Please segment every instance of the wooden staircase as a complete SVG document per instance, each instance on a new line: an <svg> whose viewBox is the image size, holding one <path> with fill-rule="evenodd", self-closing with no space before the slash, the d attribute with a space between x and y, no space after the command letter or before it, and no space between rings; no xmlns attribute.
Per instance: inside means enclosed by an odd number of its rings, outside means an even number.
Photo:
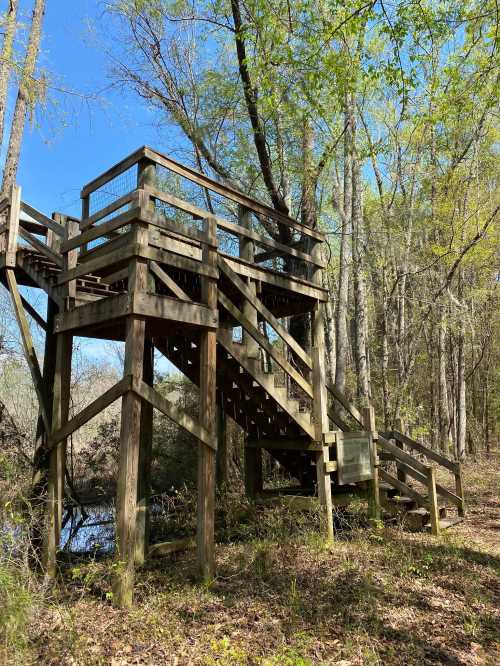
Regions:
<svg viewBox="0 0 500 666"><path fill-rule="evenodd" d="M321 280L324 235L145 146L82 188L82 220L56 213L50 218L21 200L19 188L14 187L9 197L0 198L0 214L7 218L0 226L0 278L10 292L40 405L48 454L55 457L52 504L52 561L54 565L64 485L64 443L67 437L114 401L123 397L120 473L119 504L123 511L117 525L129 576L133 576L131 532L127 528L137 501L148 507L148 480L152 431L152 408L163 413L196 438L199 446L199 564L213 572L214 479L211 471L217 444L215 403L245 430L246 464L257 480L260 451L266 449L299 484L298 492L319 497L325 534L333 538L332 496L362 494L368 498L371 518L380 518L380 498L385 508L404 510L407 523L436 533L458 521L445 515L449 505L456 507L460 519L465 510L460 466L398 431L377 434L372 408L357 409L343 394L325 381L325 351L322 307L328 297ZM124 378L70 419L65 395L70 393L72 336L126 341ZM161 396L153 387L152 349L156 348L200 389L200 418L193 418ZM231 220L167 193L158 175L164 169L200 188L204 198L209 192L223 198ZM51 372L61 384L51 405L28 326L26 312L44 328L57 354ZM306 350L288 333L287 318L298 314L310 317L312 348ZM19 292L18 285L41 289L49 296L48 321L44 321ZM455 483L453 491L436 480L436 467L452 473ZM136 188L120 192L123 174L136 168ZM134 459L137 443L146 460L143 471ZM140 527L144 557L147 529ZM253 486L256 495L263 490L257 482ZM129 473L129 456L133 459L133 473ZM146 420L133 417L142 411Z"/></svg>

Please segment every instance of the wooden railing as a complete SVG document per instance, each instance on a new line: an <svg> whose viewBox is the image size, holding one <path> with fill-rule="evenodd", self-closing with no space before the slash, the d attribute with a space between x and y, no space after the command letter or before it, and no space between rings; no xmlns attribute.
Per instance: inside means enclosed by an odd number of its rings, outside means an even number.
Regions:
<svg viewBox="0 0 500 666"><path fill-rule="evenodd" d="M414 499L419 505L427 508L430 513L432 530L434 534L439 533L439 515L438 498L441 497L456 506L460 517L465 515L465 503L463 489L461 466L459 462L452 461L422 444L397 431L392 431L383 433L379 433L378 444L384 459L396 462L397 470L397 478L382 468L379 471L381 478L400 490L404 494ZM455 493L436 481L436 466L454 474ZM422 495L408 485L407 476L423 484L427 491L427 498ZM427 461L432 461L435 465L430 465L422 462L405 451L403 447L407 447L421 456ZM394 439L396 443L389 441Z"/></svg>
<svg viewBox="0 0 500 666"><path fill-rule="evenodd" d="M241 192L218 182L194 170L184 166L156 151L144 147L135 152L85 186L81 194L84 203L82 219L82 231L100 222L110 215L119 214L133 205L135 184L139 177L133 171L145 163L153 165L154 171L141 186L155 206L155 212L151 212L151 219L158 215L177 227L183 216L196 221L212 218L216 221L219 240L219 253L238 258L242 262L246 261L239 256L238 247L242 241L251 240L261 251L254 254L252 263L307 280L311 279L316 269L325 265L314 248L324 240L324 234L308 227ZM190 203L170 192L183 187L195 188L194 192L190 191L189 199L203 199L203 206ZM241 224L241 209L249 214L246 224ZM176 178L173 183L165 183L169 176ZM103 201L110 202L103 206Z"/></svg>
<svg viewBox="0 0 500 666"><path fill-rule="evenodd" d="M64 228L59 222L48 217L27 203L21 200L21 188L14 184L9 197L4 196L0 202L0 211L5 217L5 221L0 228L0 251L5 252L6 258L6 267L15 268L17 252L20 247L28 247L43 255L47 259L62 269L63 261L61 255L57 252L58 245L64 234ZM25 213L33 219L27 220L21 218L21 212Z"/></svg>

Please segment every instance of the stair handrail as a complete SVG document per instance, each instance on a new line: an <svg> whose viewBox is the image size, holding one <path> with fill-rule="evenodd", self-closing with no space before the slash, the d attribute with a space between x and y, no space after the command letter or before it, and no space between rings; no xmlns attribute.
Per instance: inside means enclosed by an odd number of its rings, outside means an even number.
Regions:
<svg viewBox="0 0 500 666"><path fill-rule="evenodd" d="M379 433L378 443L381 449L390 453L399 463L401 470L426 485L431 466L421 463L397 445L391 444L388 440L393 439L415 450L453 473L455 480L455 494L439 483L434 482L436 492L457 506L460 517L465 515L465 502L464 497L461 466L459 462L452 461L422 444L397 431Z"/></svg>
<svg viewBox="0 0 500 666"><path fill-rule="evenodd" d="M353 419L363 428L363 418L361 414L354 404L351 403L344 394L335 387L332 383L327 381L325 384L327 390L333 397L333 398L339 402ZM334 417L336 418L330 417L339 425L336 419L339 418L347 429L350 429L340 417ZM343 426L341 430L345 430Z"/></svg>
<svg viewBox="0 0 500 666"><path fill-rule="evenodd" d="M1 250L6 252L6 266L15 268L19 239L23 239L27 243L36 251L43 255L57 266L62 267L62 258L59 253L52 248L52 240L54 236L60 238L64 235L64 229L60 224L21 199L21 188L14 184L11 189L10 196L3 195L0 201L0 212L9 211L5 216L6 221L0 230L0 235L3 239L0 243ZM33 219L27 220L21 217L22 211ZM46 242L42 241L39 237L45 238Z"/></svg>
<svg viewBox="0 0 500 666"><path fill-rule="evenodd" d="M259 298L255 296L241 278L229 265L225 258L218 255L218 266L221 272L225 274L232 284L240 293L252 307L256 309L258 313L272 328L288 348L303 362L307 369L311 370L313 366L311 357L288 332L279 322L278 320L262 302Z"/></svg>

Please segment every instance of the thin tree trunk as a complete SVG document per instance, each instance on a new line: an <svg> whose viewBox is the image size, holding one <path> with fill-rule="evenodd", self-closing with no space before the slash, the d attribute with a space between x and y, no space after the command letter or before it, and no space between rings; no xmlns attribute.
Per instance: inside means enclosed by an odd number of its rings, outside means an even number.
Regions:
<svg viewBox="0 0 500 666"><path fill-rule="evenodd" d="M17 96L11 128L9 143L3 176L2 191L8 191L16 179L23 134L28 110L34 103L36 86L33 79L40 46L42 24L45 8L45 0L36 0L33 12L30 32L22 75Z"/></svg>
<svg viewBox="0 0 500 666"><path fill-rule="evenodd" d="M7 103L13 51L13 46L16 29L17 8L18 0L9 0L5 23L5 34L2 47L0 67L0 146L3 146L5 116Z"/></svg>
<svg viewBox="0 0 500 666"><path fill-rule="evenodd" d="M450 453L452 444L450 436L450 421L446 372L446 326L443 309L444 308L440 308L440 317L438 327L438 366L439 388L438 394L439 398L438 403L439 435L439 443L441 451L445 455Z"/></svg>
<svg viewBox="0 0 500 666"><path fill-rule="evenodd" d="M359 160L355 148L356 125L353 111L350 120L353 139L352 172L352 233L353 279L355 314L355 351L357 371L357 381L358 395L362 404L367 406L371 397L368 361L367 328L367 316L366 287L364 271L363 250L363 224L362 191L361 177Z"/></svg>
<svg viewBox="0 0 500 666"><path fill-rule="evenodd" d="M337 301L336 324L336 340L337 344L336 355L336 362L335 383L338 390L345 392L347 364L349 350L348 327L347 323L349 290L349 278L351 259L352 206L352 144L351 109L353 104L352 95L346 94L344 148L344 189L343 196L344 200L340 254L340 262Z"/></svg>
<svg viewBox="0 0 500 666"><path fill-rule="evenodd" d="M460 317L459 325L457 363L457 458L462 461L465 460L466 454L466 394L465 371L465 332L462 317Z"/></svg>

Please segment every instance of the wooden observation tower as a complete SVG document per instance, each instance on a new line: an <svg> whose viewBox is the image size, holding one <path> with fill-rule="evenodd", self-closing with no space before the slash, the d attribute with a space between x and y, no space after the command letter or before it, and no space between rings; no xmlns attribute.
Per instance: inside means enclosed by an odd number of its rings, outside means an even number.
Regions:
<svg viewBox="0 0 500 666"><path fill-rule="evenodd" d="M296 492L319 498L326 538L333 538L332 503L344 495L363 494L368 500L372 517L379 516L378 451L398 464L398 478L381 469L382 491L392 488L412 496L419 507L426 507L435 534L439 529L438 489L463 511L460 470L456 463L447 461L457 483L455 494L436 484L433 469L402 450L417 443L400 433L375 434L373 411L367 405L362 414L325 380L325 354L322 307L328 295L321 281L323 233L307 227L240 192L227 187L144 146L82 188L82 219L55 212L50 218L21 200L18 186L0 201L0 277L10 293L39 402L40 434L35 459L39 476L45 473L47 481L44 565L49 576L55 576L64 503L66 440L72 433L120 397L122 409L116 528L118 571L115 593L117 604L131 605L135 566L147 558L153 410L158 409L198 441L198 511L197 548L200 573L207 580L215 575L214 534L215 460L217 445L217 408L234 419L245 431L245 479L247 493L254 497L262 493L262 449L267 450L298 482ZM68 417L73 336L125 341L123 379L74 416ZM199 388L199 416L197 420L169 402L153 388L153 353L156 348ZM304 349L287 330L287 317L300 314L311 317L312 344ZM42 290L48 295L47 319L43 319L19 293L19 284ZM38 362L28 324L27 314L47 331L43 367ZM407 474L426 484L428 495L421 495L407 485ZM419 444L420 452L441 464L443 459Z"/></svg>

